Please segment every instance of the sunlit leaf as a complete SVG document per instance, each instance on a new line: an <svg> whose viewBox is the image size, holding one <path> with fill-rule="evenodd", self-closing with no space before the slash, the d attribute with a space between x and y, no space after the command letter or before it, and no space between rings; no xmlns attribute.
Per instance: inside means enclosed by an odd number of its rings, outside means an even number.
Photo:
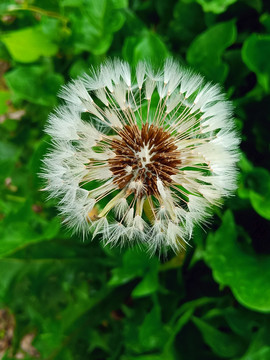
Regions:
<svg viewBox="0 0 270 360"><path fill-rule="evenodd" d="M13 59L20 62L26 63L33 62L37 60L42 56L50 56L55 55L58 50L57 45L52 42L41 30L42 29L38 26L34 27L26 28L0 35L0 40L5 44Z"/></svg>
<svg viewBox="0 0 270 360"><path fill-rule="evenodd" d="M128 37L124 45L123 52L125 58L131 63L136 64L142 60L146 60L150 61L153 65L160 65L169 54L168 50L167 50L166 46L159 36L151 32L144 32L143 34L137 37Z"/></svg>
<svg viewBox="0 0 270 360"><path fill-rule="evenodd" d="M196 0L203 8L204 11L207 12L212 12L218 14L225 12L229 6L237 1L239 0L237 0Z"/></svg>

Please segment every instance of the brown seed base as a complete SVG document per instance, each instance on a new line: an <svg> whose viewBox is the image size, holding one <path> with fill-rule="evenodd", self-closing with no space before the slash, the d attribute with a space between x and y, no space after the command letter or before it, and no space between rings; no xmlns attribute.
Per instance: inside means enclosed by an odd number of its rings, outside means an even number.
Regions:
<svg viewBox="0 0 270 360"><path fill-rule="evenodd" d="M158 193L157 186L157 177L161 180L165 186L172 182L171 176L177 173L177 167L181 165L180 154L175 144L173 136L162 128L154 125L146 123L139 129L137 125L126 125L119 133L121 139L113 140L111 146L116 156L113 159L109 160L110 168L114 175L114 182L118 185L119 189L124 189L131 181L140 182L144 185L137 195L154 195ZM150 161L146 164L142 165L142 159L144 162L147 158L141 158L138 153L146 146L149 148L149 155ZM132 168L132 171L127 171L127 168Z"/></svg>

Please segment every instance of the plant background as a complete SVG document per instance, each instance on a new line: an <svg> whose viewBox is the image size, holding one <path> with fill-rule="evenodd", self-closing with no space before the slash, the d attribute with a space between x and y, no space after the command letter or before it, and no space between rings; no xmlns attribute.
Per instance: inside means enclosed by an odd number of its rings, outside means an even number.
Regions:
<svg viewBox="0 0 270 360"><path fill-rule="evenodd" d="M266 0L155 0L1 0L0 6L0 208L0 353L3 359L54 359L187 360L203 359L270 360L270 168L269 156L270 114L270 2ZM216 209L211 225L205 229L197 228L189 248L177 256L170 253L166 259L149 256L140 249L103 248L98 240L82 242L80 238L71 236L62 228L52 201L46 202L37 173L49 141L43 130L48 114L58 102L56 94L62 84L88 70L91 65L97 65L109 56L118 56L134 64L145 57L157 65L170 55L204 75L206 79L220 83L234 104L236 123L242 137L239 179L239 188L235 196L225 201L223 209Z"/></svg>

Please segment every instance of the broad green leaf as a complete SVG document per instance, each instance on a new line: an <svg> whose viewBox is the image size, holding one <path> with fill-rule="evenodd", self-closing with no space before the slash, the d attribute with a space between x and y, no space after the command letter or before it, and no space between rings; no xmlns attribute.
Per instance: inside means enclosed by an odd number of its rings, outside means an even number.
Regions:
<svg viewBox="0 0 270 360"><path fill-rule="evenodd" d="M233 217L229 210L224 214L222 226L213 234L208 235L205 256L205 261L212 269L214 278L220 285L229 286L237 300L243 305L253 310L264 312L270 312L270 287L268 286L270 279L270 255L257 255L252 253L248 253L243 250L237 242L237 232Z"/></svg>
<svg viewBox="0 0 270 360"><path fill-rule="evenodd" d="M165 58L169 56L169 53L164 43L157 34L148 31L142 33L142 35L135 37L127 37L126 41L123 48L123 52L124 58L132 64L136 65L139 61L143 60L147 60L152 64L158 66L162 64Z"/></svg>
<svg viewBox="0 0 270 360"><path fill-rule="evenodd" d="M58 90L60 86L63 82L63 76L59 74L53 72L45 66L29 66L27 67L19 66L12 70L5 75L5 79L9 88L10 88L13 94L15 101L22 100L26 100L32 103L51 107L56 104L56 95Z"/></svg>
<svg viewBox="0 0 270 360"><path fill-rule="evenodd" d="M0 36L0 40L5 44L13 59L20 62L27 63L33 62L37 60L42 56L51 56L57 54L58 48L56 44L52 43L48 36L42 32L40 26L21 29Z"/></svg>
<svg viewBox="0 0 270 360"><path fill-rule="evenodd" d="M206 322L196 317L193 317L192 320L197 327L201 333L205 341L212 349L215 354L221 357L227 358L231 358L240 355L244 349L244 345L240 338L234 335L222 332Z"/></svg>
<svg viewBox="0 0 270 360"><path fill-rule="evenodd" d="M82 12L80 8L79 10L70 12L71 28L72 31L71 40L74 45L76 54L84 51L88 51L96 55L104 54L109 48L113 40L113 34L121 28L125 21L125 17L120 6L125 5L125 3L121 4L119 1L107 0L87 0L84 5Z"/></svg>
<svg viewBox="0 0 270 360"><path fill-rule="evenodd" d="M270 56L270 35L256 34L251 34L246 40L243 45L242 52L242 57L244 62L248 67L251 70L256 74L258 81L265 91L268 92L270 91L270 64L268 60Z"/></svg>
<svg viewBox="0 0 270 360"><path fill-rule="evenodd" d="M210 80L218 82L224 82L228 74L228 65L222 60L222 56L227 47L228 47L234 43L236 39L236 27L234 21L229 21L227 22L219 23L204 32L194 39L189 48L187 54L187 62L198 70Z"/></svg>

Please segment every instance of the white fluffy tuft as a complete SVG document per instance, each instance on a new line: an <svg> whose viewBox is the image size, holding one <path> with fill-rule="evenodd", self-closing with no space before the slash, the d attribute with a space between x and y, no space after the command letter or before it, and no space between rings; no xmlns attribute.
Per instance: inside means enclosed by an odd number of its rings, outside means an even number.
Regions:
<svg viewBox="0 0 270 360"><path fill-rule="evenodd" d="M139 62L134 73L128 63L118 59L105 61L100 67L62 87L59 95L64 101L49 117L45 130L52 138L52 146L43 160L42 178L49 198L58 198L58 208L67 226L84 237L91 232L94 237L98 235L105 244L124 246L138 241L148 247L150 253L169 249L178 252L192 236L194 224L200 224L206 221L209 216L211 206L221 205L223 197L230 196L236 187L239 138L236 132L232 117L233 111L232 104L226 100L219 86L206 82L202 76L185 69L172 59L167 59L162 69L155 70L146 62ZM112 168L113 159L117 156L128 159L132 150L130 143L137 141L135 135L130 138L125 138L127 149L123 150L124 144L116 152L113 146L114 141L121 139L121 132L127 127L141 129L143 122L161 128L170 135L170 140L177 149L179 161L171 173L169 161L162 169L162 175L152 172L150 180L154 182L153 193L147 194L147 177L138 177L136 173L136 164L131 163L121 172L121 165ZM152 154L145 144L134 152L146 171L153 155L159 162L158 151L167 151L164 147ZM123 179L116 177L119 171ZM158 143L159 139L151 139ZM92 218L93 210L96 215Z"/></svg>

